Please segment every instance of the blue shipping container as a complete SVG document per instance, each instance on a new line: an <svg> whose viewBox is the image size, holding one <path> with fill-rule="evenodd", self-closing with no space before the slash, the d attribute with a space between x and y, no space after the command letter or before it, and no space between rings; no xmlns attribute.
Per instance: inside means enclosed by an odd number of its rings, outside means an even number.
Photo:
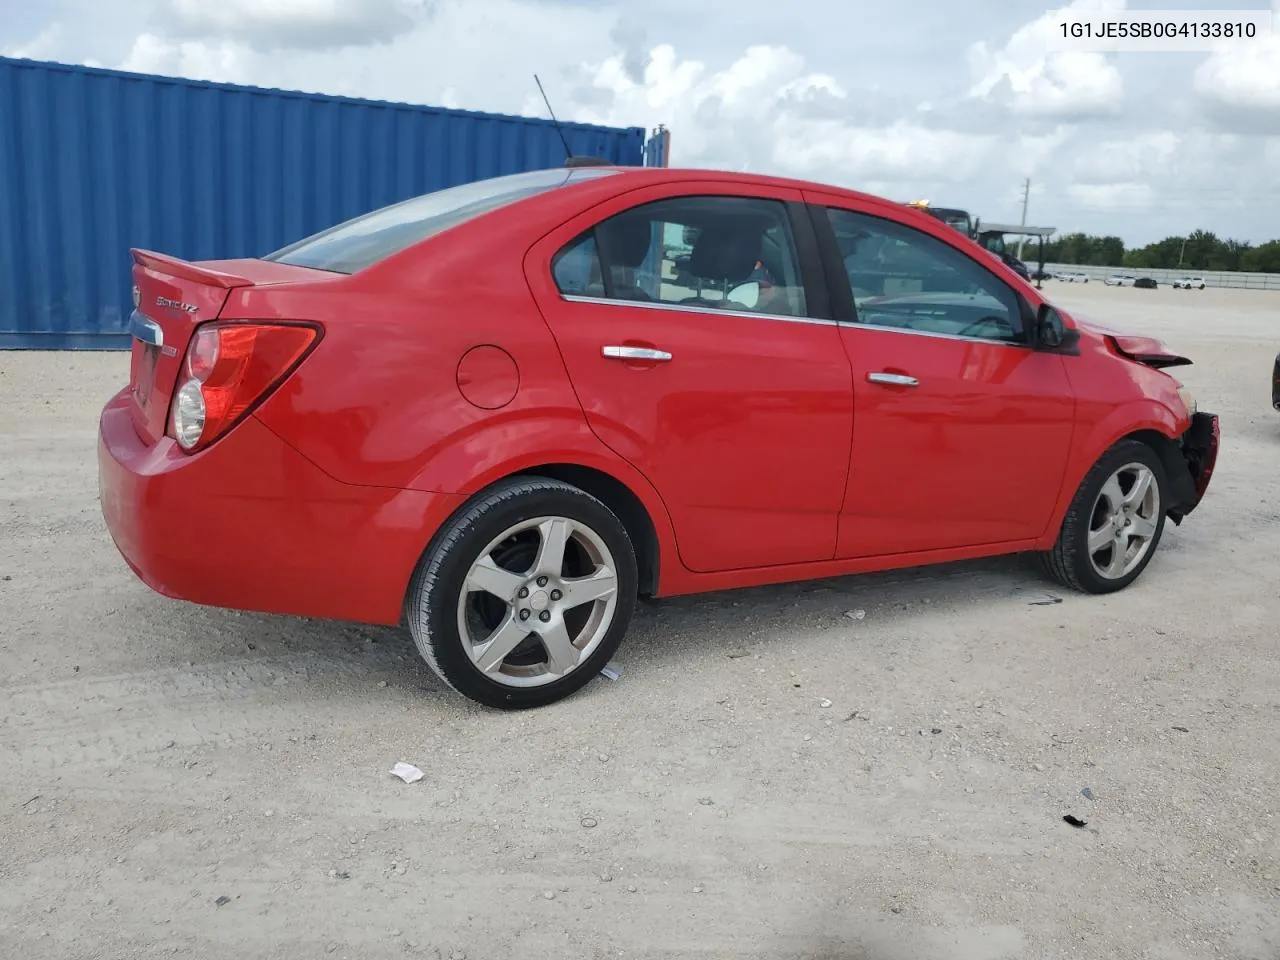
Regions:
<svg viewBox="0 0 1280 960"><path fill-rule="evenodd" d="M130 247L149 248L191 260L259 256L338 222L411 196L478 179L564 164L565 148L554 124L547 120L194 81L0 57L0 348L72 349L127 348L131 303ZM565 124L561 124L572 153L640 166L646 158L644 129Z"/></svg>

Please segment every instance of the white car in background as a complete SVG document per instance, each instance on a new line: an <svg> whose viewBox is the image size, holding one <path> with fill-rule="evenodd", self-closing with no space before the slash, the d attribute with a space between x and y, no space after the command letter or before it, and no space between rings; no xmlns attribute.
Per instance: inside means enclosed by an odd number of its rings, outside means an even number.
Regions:
<svg viewBox="0 0 1280 960"><path fill-rule="evenodd" d="M1137 278L1130 274L1114 274L1104 279L1104 284L1114 286L1133 286Z"/></svg>
<svg viewBox="0 0 1280 960"><path fill-rule="evenodd" d="M1065 282L1078 282L1085 283L1089 282L1089 275L1079 272L1064 272L1056 275L1056 279Z"/></svg>
<svg viewBox="0 0 1280 960"><path fill-rule="evenodd" d="M1172 282L1171 286L1175 289L1205 289L1206 285L1204 279L1200 277L1183 277Z"/></svg>

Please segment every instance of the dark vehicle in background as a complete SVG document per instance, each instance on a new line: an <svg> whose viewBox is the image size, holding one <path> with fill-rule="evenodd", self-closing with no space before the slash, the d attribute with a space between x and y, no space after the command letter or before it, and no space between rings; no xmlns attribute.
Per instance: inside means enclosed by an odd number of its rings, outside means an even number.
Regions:
<svg viewBox="0 0 1280 960"><path fill-rule="evenodd" d="M982 230L980 221L972 217L967 210L932 206L926 200L911 202L905 205L916 208L946 224L976 242L991 254L1016 272L1024 279L1031 280L1036 278L1032 276L1025 263L1008 251L1004 238L1005 230Z"/></svg>
<svg viewBox="0 0 1280 960"><path fill-rule="evenodd" d="M1134 288L1148 289L1156 289L1158 285L1156 280L1150 277L1138 277L1133 283Z"/></svg>
<svg viewBox="0 0 1280 960"><path fill-rule="evenodd" d="M1272 382L1272 400L1273 408L1280 411L1280 354L1277 354L1273 365Z"/></svg>
<svg viewBox="0 0 1280 960"><path fill-rule="evenodd" d="M974 238L976 231L976 224L967 211L954 208L937 208L912 204L938 219L969 237Z"/></svg>
<svg viewBox="0 0 1280 960"><path fill-rule="evenodd" d="M969 213L963 209L938 207L933 206L926 200L908 202L906 205L917 209L937 219L951 227L970 239L976 239L976 223Z"/></svg>
<svg viewBox="0 0 1280 960"><path fill-rule="evenodd" d="M976 241L991 254L999 259L1025 279L1029 280L1033 279L1025 263L1008 250L1004 237L1004 230L982 230L978 228Z"/></svg>

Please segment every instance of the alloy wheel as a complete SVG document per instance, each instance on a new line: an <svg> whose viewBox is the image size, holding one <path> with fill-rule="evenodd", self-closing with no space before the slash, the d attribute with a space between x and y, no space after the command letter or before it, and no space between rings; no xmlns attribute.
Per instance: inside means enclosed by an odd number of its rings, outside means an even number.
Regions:
<svg viewBox="0 0 1280 960"><path fill-rule="evenodd" d="M563 678L588 659L608 634L618 603L618 575L614 557L602 537L583 522L560 516L543 516L516 523L487 544L468 571L457 607L457 626L466 652L477 669L495 682L514 687L540 686Z"/></svg>
<svg viewBox="0 0 1280 960"><path fill-rule="evenodd" d="M1150 550L1159 525L1161 501L1159 484L1151 468L1141 462L1130 462L1114 471L1103 486L1095 501L1090 520L1087 547L1090 563L1100 577L1110 580L1122 579L1139 565Z"/></svg>

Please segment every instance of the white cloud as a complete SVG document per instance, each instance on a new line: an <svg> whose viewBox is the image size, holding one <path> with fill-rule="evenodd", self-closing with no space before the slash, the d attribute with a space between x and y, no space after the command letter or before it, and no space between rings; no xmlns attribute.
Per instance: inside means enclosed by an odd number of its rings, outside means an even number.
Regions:
<svg viewBox="0 0 1280 960"><path fill-rule="evenodd" d="M270 22L224 35L215 29L198 35L187 26L175 25L170 7L140 33L117 63L122 66L201 79L442 106L447 96L457 108L517 114L527 100L532 115L547 114L532 78L539 71L560 116L572 105L562 101L552 75L557 65L576 64L583 47L610 49L608 36L616 18L605 9L584 9L570 0L433 0L428 5L412 0L404 9L421 9L410 28L383 42L372 41L330 49L321 42L329 29L323 15L329 7L327 0L314 9L311 33L279 34ZM393 3L366 0L359 10L339 14L351 17L392 9ZM573 23L571 30L549 30L550 23ZM232 0L249 7L251 0ZM143 4L149 0L118 0ZM97 0L75 0L90 5Z"/></svg>
<svg viewBox="0 0 1280 960"><path fill-rule="evenodd" d="M699 60L681 60L672 46L663 45L653 49L640 83L626 74L622 53L583 67L584 83L594 92L606 94L598 106L580 107L571 116L581 122L665 124L673 130L673 150L679 150L679 165L714 166L777 172L853 184L865 181L956 180L973 175L994 144L994 137L935 129L904 118L884 127L858 122L859 105L832 75L809 71L803 57L784 47L753 46L718 72Z"/></svg>
<svg viewBox="0 0 1280 960"><path fill-rule="evenodd" d="M1007 104L1014 112L1049 117L1082 117L1118 112L1123 94L1123 81L1119 70L1101 53L1053 49L1055 11L1050 11L1015 31L1003 47L994 50L981 41L972 45L969 51L970 67L977 79L970 88L969 95ZM1075 0L1063 9L1078 10L1118 11L1125 9L1125 0Z"/></svg>
<svg viewBox="0 0 1280 960"><path fill-rule="evenodd" d="M1017 170L1025 176L1033 175L1052 162L1071 138L1072 132L1070 128L1060 124L1047 134L1041 135L1023 135L1018 138L1014 152Z"/></svg>
<svg viewBox="0 0 1280 960"><path fill-rule="evenodd" d="M1077 182L1091 186L1123 182L1150 181L1158 178L1169 166L1181 141L1177 134L1167 131L1137 135L1126 139L1112 139L1096 142L1091 150L1082 153L1073 165L1073 174Z"/></svg>
<svg viewBox="0 0 1280 960"><path fill-rule="evenodd" d="M1149 183L1138 181L1129 181L1100 184L1073 184L1067 189L1072 198L1083 206L1101 210L1111 210L1127 208L1147 209L1157 200L1155 192Z"/></svg>
<svg viewBox="0 0 1280 960"><path fill-rule="evenodd" d="M181 76L237 83L251 83L254 75L249 48L239 44L226 41L173 41L147 32L138 37L127 58L119 65L121 69L134 72Z"/></svg>
<svg viewBox="0 0 1280 960"><path fill-rule="evenodd" d="M45 27L38 35L28 41L10 46L0 46L0 54L7 57L40 60L54 59L65 44L65 29L62 23L54 22Z"/></svg>
<svg viewBox="0 0 1280 960"><path fill-rule="evenodd" d="M830 121L790 122L783 118L779 125L781 136L773 154L776 161L803 175L855 185L867 179L904 183L909 182L935 183L947 181L957 183L972 179L997 149L999 142L995 136L970 134L935 129L904 121L897 122L886 128L865 128Z"/></svg>
<svg viewBox="0 0 1280 960"><path fill-rule="evenodd" d="M326 48L384 43L412 29L417 21L428 9L427 0L216 0L162 0L158 19L178 35L235 39L263 49L284 48Z"/></svg>
<svg viewBox="0 0 1280 960"><path fill-rule="evenodd" d="M1250 111L1280 111L1280 0L1273 2L1272 35L1250 43L1237 45L1231 49L1211 54L1194 73L1193 83L1195 91L1215 104Z"/></svg>

